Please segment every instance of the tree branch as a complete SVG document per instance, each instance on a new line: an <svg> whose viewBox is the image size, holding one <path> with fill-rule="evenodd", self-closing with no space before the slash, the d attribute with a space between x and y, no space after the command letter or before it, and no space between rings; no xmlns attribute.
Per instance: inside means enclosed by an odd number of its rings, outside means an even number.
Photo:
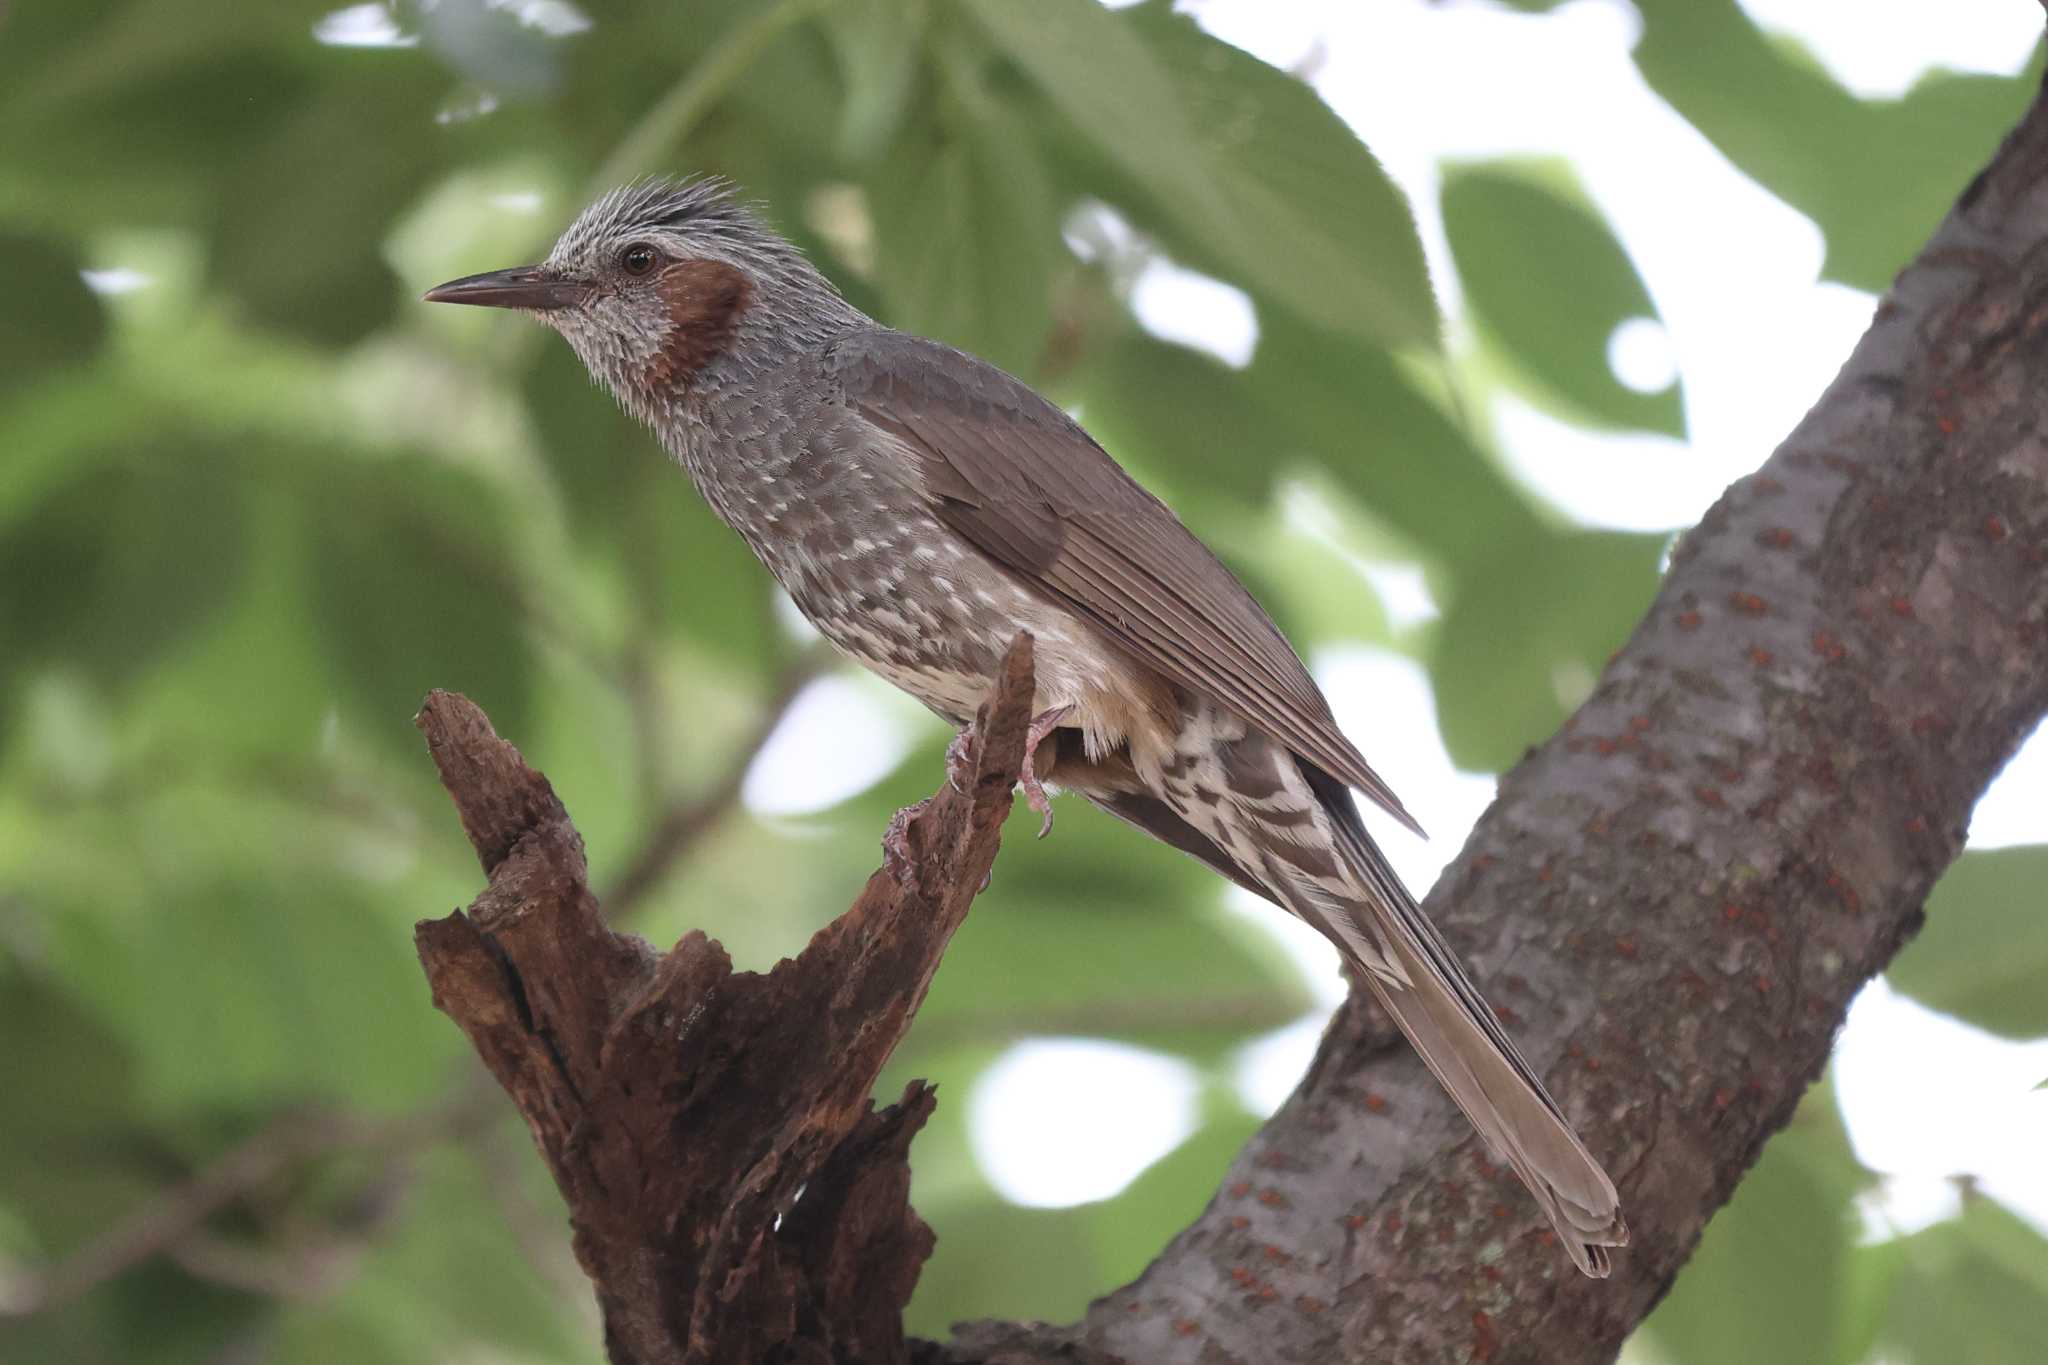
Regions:
<svg viewBox="0 0 2048 1365"><path fill-rule="evenodd" d="M642 1365L719 1360L900 1361L905 1353L900 1316L933 1238L908 1205L907 1144L933 1108L931 1088L913 1082L899 1103L876 1112L869 1098L876 1078L922 1000L940 956L992 866L1022 758L1033 690L1029 636L1015 642L971 742L971 781L898 814L887 843L892 855L850 909L767 975L735 972L720 945L693 931L665 955L607 928L588 886L581 841L551 789L462 697L431 694L418 722L491 883L467 911L417 926L417 945L438 1006L461 1026L523 1115L570 1209L576 1255L595 1285L611 1360Z"/></svg>

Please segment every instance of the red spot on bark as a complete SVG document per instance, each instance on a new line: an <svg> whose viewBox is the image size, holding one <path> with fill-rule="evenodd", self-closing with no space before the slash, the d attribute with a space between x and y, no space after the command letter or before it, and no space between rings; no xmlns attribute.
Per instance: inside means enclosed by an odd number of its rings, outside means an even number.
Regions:
<svg viewBox="0 0 2048 1365"><path fill-rule="evenodd" d="M1926 832L1927 826L1923 818L1916 816L1906 822L1906 831L1911 834L1921 834Z"/></svg>
<svg viewBox="0 0 2048 1365"><path fill-rule="evenodd" d="M1364 1103L1368 1111L1376 1114L1384 1112L1387 1107L1387 1101L1380 1093L1368 1091L1364 1099Z"/></svg>
<svg viewBox="0 0 2048 1365"><path fill-rule="evenodd" d="M1913 614L1913 607L1910 599L1903 596L1893 596L1889 602L1890 610L1897 616L1910 618Z"/></svg>
<svg viewBox="0 0 2048 1365"><path fill-rule="evenodd" d="M1182 1318L1174 1321L1173 1330L1178 1334L1185 1337L1192 1337L1200 1331L1198 1324L1193 1320Z"/></svg>
<svg viewBox="0 0 2048 1365"><path fill-rule="evenodd" d="M1230 1274L1234 1281L1242 1287L1250 1287L1255 1281L1254 1275L1247 1269L1241 1266L1231 1268Z"/></svg>
<svg viewBox="0 0 2048 1365"><path fill-rule="evenodd" d="M1926 735L1942 727L1942 719L1933 712L1924 712L1915 717L1911 725L1912 732L1918 735Z"/></svg>
<svg viewBox="0 0 2048 1365"><path fill-rule="evenodd" d="M1811 642L1814 652L1830 662L1838 661L1845 657L1847 649L1830 633L1823 630L1814 632Z"/></svg>
<svg viewBox="0 0 2048 1365"><path fill-rule="evenodd" d="M1474 1359L1482 1361L1492 1358L1497 1348L1497 1342L1490 1317L1484 1310L1476 1310L1471 1317L1476 1334L1472 1349Z"/></svg>
<svg viewBox="0 0 2048 1365"><path fill-rule="evenodd" d="M1647 731L1651 726L1650 718L1646 715L1636 714L1630 718L1629 725L1631 729L1639 733Z"/></svg>
<svg viewBox="0 0 2048 1365"><path fill-rule="evenodd" d="M1249 1227L1249 1219L1241 1215L1231 1217L1229 1221L1230 1226L1235 1230L1241 1231Z"/></svg>
<svg viewBox="0 0 2048 1365"><path fill-rule="evenodd" d="M1772 979L1766 975L1759 975L1755 981L1756 990L1761 994L1768 994L1772 987Z"/></svg>
<svg viewBox="0 0 2048 1365"><path fill-rule="evenodd" d="M1586 1069L1590 1071L1597 1072L1601 1069L1602 1064L1599 1058L1595 1057L1588 1057L1585 1062Z"/></svg>
<svg viewBox="0 0 2048 1365"><path fill-rule="evenodd" d="M1282 1193L1276 1189L1269 1188L1260 1192L1258 1196L1259 1202L1267 1207L1280 1208L1290 1207L1290 1203Z"/></svg>
<svg viewBox="0 0 2048 1365"><path fill-rule="evenodd" d="M1773 655L1771 651L1760 646L1753 646L1749 651L1748 656L1753 665L1760 667L1768 667L1773 661Z"/></svg>
<svg viewBox="0 0 2048 1365"><path fill-rule="evenodd" d="M1789 529L1778 527L1767 529L1759 535L1759 542L1771 548L1782 550L1792 548L1796 543L1796 537Z"/></svg>
<svg viewBox="0 0 2048 1365"><path fill-rule="evenodd" d="M1239 1182L1232 1185L1229 1192L1233 1197L1242 1198L1251 1193L1251 1188L1247 1182Z"/></svg>
<svg viewBox="0 0 2048 1365"><path fill-rule="evenodd" d="M1283 1264L1291 1261L1291 1255L1275 1245L1268 1244L1263 1249L1265 1255L1271 1260Z"/></svg>
<svg viewBox="0 0 2048 1365"><path fill-rule="evenodd" d="M1595 741L1596 747L1601 756L1610 756L1615 753L1619 746L1615 740L1607 737L1600 737Z"/></svg>
<svg viewBox="0 0 2048 1365"><path fill-rule="evenodd" d="M1699 785L1694 788L1694 795L1701 803L1714 808L1722 808L1725 804L1723 796L1717 788L1705 785Z"/></svg>
<svg viewBox="0 0 2048 1365"><path fill-rule="evenodd" d="M1775 495L1784 491L1784 485L1773 477L1767 476L1759 476L1754 481L1754 487L1759 494Z"/></svg>
<svg viewBox="0 0 2048 1365"><path fill-rule="evenodd" d="M1354 1214L1346 1216L1344 1222L1347 1229L1354 1231L1362 1229L1369 1220L1363 1215Z"/></svg>
<svg viewBox="0 0 2048 1365"><path fill-rule="evenodd" d="M1984 531L1987 538L1994 542L2002 541L2007 535L2006 523L1998 516L1994 514L1986 517L1984 523Z"/></svg>
<svg viewBox="0 0 2048 1365"><path fill-rule="evenodd" d="M1327 1304L1322 1300L1314 1296L1304 1294L1298 1297L1296 1302L1303 1312L1313 1315L1318 1314L1326 1310Z"/></svg>
<svg viewBox="0 0 2048 1365"><path fill-rule="evenodd" d="M1731 903L1724 906L1724 919L1731 923L1739 921L1742 917L1743 912L1739 906Z"/></svg>
<svg viewBox="0 0 2048 1365"><path fill-rule="evenodd" d="M1767 609L1766 601L1756 594L1737 591L1730 594L1730 604L1738 610L1751 615L1763 615Z"/></svg>
<svg viewBox="0 0 2048 1365"><path fill-rule="evenodd" d="M1506 1204L1497 1204L1493 1206L1492 1213L1493 1217L1499 1220L1504 1220L1509 1217L1510 1210Z"/></svg>
<svg viewBox="0 0 2048 1365"><path fill-rule="evenodd" d="M1953 436L1957 429L1957 423L1952 416L1945 414L1937 415L1937 424L1940 431L1946 436Z"/></svg>
<svg viewBox="0 0 2048 1365"><path fill-rule="evenodd" d="M1699 612L1689 610L1678 614L1677 623L1681 629L1688 631L1696 630L1701 624L1703 619Z"/></svg>
<svg viewBox="0 0 2048 1365"><path fill-rule="evenodd" d="M1384 1228L1390 1234L1397 1234L1404 1224L1401 1216L1398 1212L1388 1213L1383 1221Z"/></svg>
<svg viewBox="0 0 2048 1365"><path fill-rule="evenodd" d="M1631 936L1624 936L1616 939L1615 943L1616 951L1623 957L1630 960L1636 959L1638 955L1638 946L1636 940Z"/></svg>
<svg viewBox="0 0 2048 1365"><path fill-rule="evenodd" d="M1713 1101L1718 1109L1727 1109L1734 1101L1734 1093L1725 1087L1716 1090Z"/></svg>

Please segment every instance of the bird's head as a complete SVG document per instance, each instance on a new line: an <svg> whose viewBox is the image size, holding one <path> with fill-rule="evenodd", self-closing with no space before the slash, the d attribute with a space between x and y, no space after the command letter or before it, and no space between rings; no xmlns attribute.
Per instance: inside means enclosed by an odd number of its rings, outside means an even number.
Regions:
<svg viewBox="0 0 2048 1365"><path fill-rule="evenodd" d="M455 279L425 293L426 301L491 306L525 311L563 334L593 374L633 410L651 419L703 382L715 367L726 373L763 369L852 311L812 265L718 179L644 182L611 192L589 206L559 238L544 262Z"/></svg>

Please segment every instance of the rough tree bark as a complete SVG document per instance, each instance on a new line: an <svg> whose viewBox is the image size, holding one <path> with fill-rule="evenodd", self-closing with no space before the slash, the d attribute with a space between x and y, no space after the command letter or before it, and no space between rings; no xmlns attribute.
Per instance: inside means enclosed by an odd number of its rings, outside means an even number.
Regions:
<svg viewBox="0 0 2048 1365"><path fill-rule="evenodd" d="M1335 1021L1303 1086L1239 1156L1210 1206L1134 1284L1109 1294L1076 1326L986 1323L909 1352L928 1363L1607 1361L1676 1275L1704 1226L1818 1073L1851 998L1918 926L1926 891L1960 849L1973 801L2048 707L2048 117L2038 102L1893 289L1840 377L1762 470L1733 487L1680 546L1653 608L1567 727L1517 768L1428 903L1621 1187L1636 1240L1604 1283L1574 1275L1524 1198L1373 1009L1357 999ZM465 815L494 878L474 917L422 930L438 993L512 1088L570 1196L583 1263L597 1276L621 1360L685 1359L636 1344L714 1328L738 1333L715 1359L901 1360L895 1317L929 1237L902 1205L901 1151L930 1097L867 1116L864 1087L845 1077L815 1131L788 1104L754 1129L731 1120L744 1078L817 1085L819 1059L869 1079L904 1024L955 918L930 931L883 877L854 909L926 940L901 948L835 924L790 971L730 979L715 946L690 937L663 964L604 935L580 880L580 853L550 795ZM1000 707L974 799L939 795L945 835L915 898L956 918L989 863L1020 712ZM916 965L866 1031L857 989L792 1021L761 1012L813 973L804 960L864 944ZM608 970L596 1015L553 975L568 937L507 921L515 899L543 883ZM858 1213L839 1224L797 1181L854 1169ZM725 1027L758 1030L773 1067L707 1043ZM738 1281L710 1279L712 1266L751 1266ZM813 1351L748 1354L773 1339Z"/></svg>
<svg viewBox="0 0 2048 1365"><path fill-rule="evenodd" d="M933 1090L914 1081L898 1103L876 1111L870 1099L876 1079L921 1002L944 949L992 867L1021 763L1033 688L1030 638L1016 641L974 732L963 783L899 814L891 832L897 848L850 909L768 974L736 973L719 944L693 931L666 954L606 928L588 884L582 843L550 786L464 697L434 692L417 720L490 882L467 911L417 925L416 942L437 1005L461 1026L526 1120L570 1210L576 1256L596 1288L610 1359L620 1365L739 1362L901 1361L907 1352L900 1317L934 1237L908 1205L908 1145L933 1108Z"/></svg>

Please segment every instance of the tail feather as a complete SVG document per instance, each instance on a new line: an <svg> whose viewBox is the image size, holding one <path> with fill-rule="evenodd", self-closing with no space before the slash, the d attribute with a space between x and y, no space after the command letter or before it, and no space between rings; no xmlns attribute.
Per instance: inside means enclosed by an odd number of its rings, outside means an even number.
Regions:
<svg viewBox="0 0 2048 1365"><path fill-rule="evenodd" d="M1345 786L1221 708L1197 702L1161 752L1145 751L1119 769L1061 763L1058 776L1106 808L1280 904L1323 933L1344 953L1478 1132L1528 1187L1579 1268L1590 1277L1608 1274L1608 1247L1627 1245L1628 1234L1613 1183L1586 1149L1437 929L1429 922L1371 839Z"/></svg>
<svg viewBox="0 0 2048 1365"><path fill-rule="evenodd" d="M1463 970L1446 941L1413 900L1365 830L1346 791L1305 763L1304 776L1330 818L1340 854L1360 885L1351 911L1407 980L1404 986L1362 961L1360 973L1433 1074L1493 1150L1506 1160L1542 1207L1577 1267L1591 1277L1609 1274L1608 1248L1628 1245L1628 1232L1614 1187Z"/></svg>

